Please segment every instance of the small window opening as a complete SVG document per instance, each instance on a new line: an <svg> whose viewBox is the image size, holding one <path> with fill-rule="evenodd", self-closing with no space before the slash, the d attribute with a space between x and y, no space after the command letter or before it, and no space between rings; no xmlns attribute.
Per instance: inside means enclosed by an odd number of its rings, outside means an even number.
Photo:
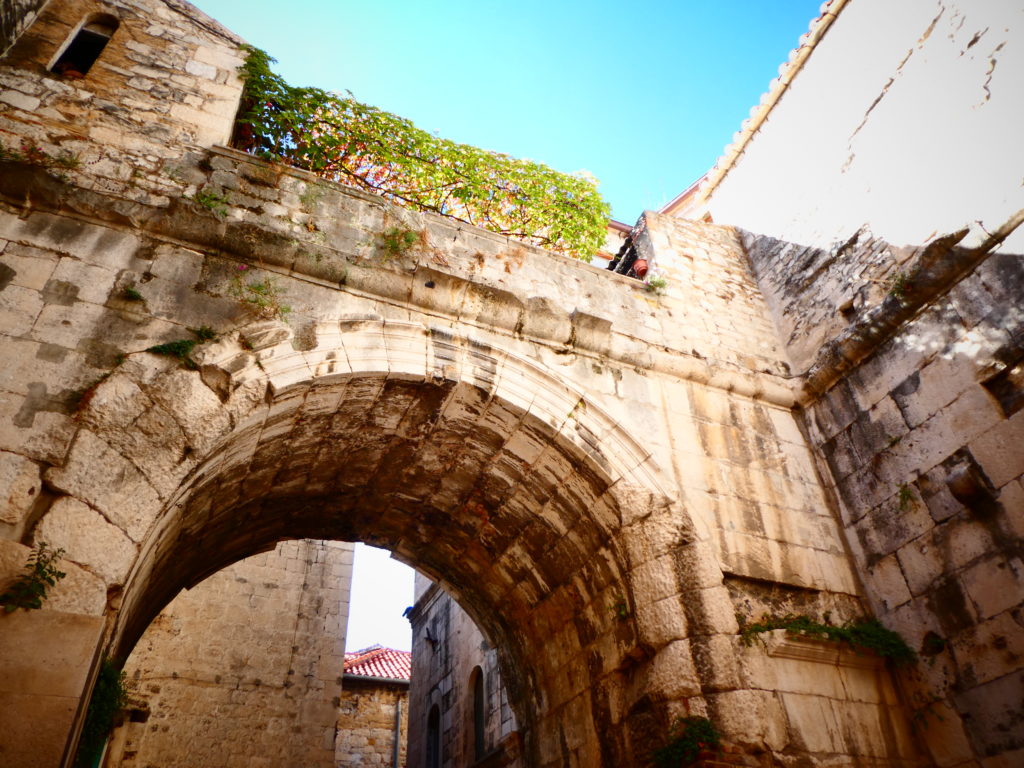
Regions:
<svg viewBox="0 0 1024 768"><path fill-rule="evenodd" d="M83 78L98 58L118 27L118 20L108 15L100 15L87 20L75 34L51 68L54 73L73 79Z"/></svg>

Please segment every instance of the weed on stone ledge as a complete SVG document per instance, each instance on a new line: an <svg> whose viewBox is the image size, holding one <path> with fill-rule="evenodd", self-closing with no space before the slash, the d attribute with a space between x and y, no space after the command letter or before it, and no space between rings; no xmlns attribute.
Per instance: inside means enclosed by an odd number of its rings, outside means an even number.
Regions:
<svg viewBox="0 0 1024 768"><path fill-rule="evenodd" d="M191 352L196 345L216 338L216 333L208 326L202 326L198 328L189 330L197 337L193 339L183 339L152 346L144 350L154 354L177 358L184 367L193 370L197 368L196 364L191 358Z"/></svg>
<svg viewBox="0 0 1024 768"><path fill-rule="evenodd" d="M386 259L402 257L422 239L422 235L414 230L393 227L383 232L380 236Z"/></svg>
<svg viewBox="0 0 1024 768"><path fill-rule="evenodd" d="M268 319L278 319L285 320L293 309L281 301L282 295L280 288L276 280L269 276L259 280L246 281L244 275L249 269L248 265L237 265L236 272L232 277L231 286L229 290L230 294L255 310L259 316Z"/></svg>
<svg viewBox="0 0 1024 768"><path fill-rule="evenodd" d="M220 218L226 217L228 210L227 206L228 202L225 196L215 191L206 189L198 189L190 199L198 205L210 211L215 215Z"/></svg>
<svg viewBox="0 0 1024 768"><path fill-rule="evenodd" d="M917 654L907 644L899 634L883 626L877 619L859 618L838 626L827 623L819 622L806 615L788 614L779 618L764 614L756 624L746 624L742 616L737 617L740 621L740 637L744 645L752 645L756 634L784 628L789 634L805 636L847 644L856 651L868 650L892 661L895 665L900 666L916 662Z"/></svg>

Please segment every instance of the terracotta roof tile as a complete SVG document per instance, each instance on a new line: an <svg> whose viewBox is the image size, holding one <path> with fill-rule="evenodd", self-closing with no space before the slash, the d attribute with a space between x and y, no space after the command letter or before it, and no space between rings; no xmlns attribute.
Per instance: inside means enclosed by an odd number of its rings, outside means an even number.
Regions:
<svg viewBox="0 0 1024 768"><path fill-rule="evenodd" d="M395 679L409 681L411 676L411 652L385 648L379 645L375 645L368 648L353 652L346 652L344 660L344 674L363 677Z"/></svg>

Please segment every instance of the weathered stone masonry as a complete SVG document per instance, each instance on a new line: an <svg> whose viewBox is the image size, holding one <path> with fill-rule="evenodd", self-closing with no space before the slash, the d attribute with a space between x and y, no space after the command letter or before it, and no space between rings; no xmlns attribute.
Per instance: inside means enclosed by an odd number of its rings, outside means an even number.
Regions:
<svg viewBox="0 0 1024 768"><path fill-rule="evenodd" d="M179 595L149 626L125 665L134 703L145 708L146 719L127 722L112 742L120 746L104 763L111 768L143 766L220 766L293 765L334 767L335 763L335 734L352 562L352 544L303 540L282 542L272 551L250 557L216 573L195 588Z"/></svg>
<svg viewBox="0 0 1024 768"><path fill-rule="evenodd" d="M924 762L887 669L808 642L776 637L766 647L741 645L736 617L793 611L845 620L863 613L862 597L906 630L941 614L920 609L963 587L975 601L943 631L954 647L992 642L971 680L948 691L960 711L990 718L970 731L928 731L934 763L993 766L1012 750L1013 720L977 701L1014 683L1011 641L995 631L1014 608L984 601L1010 591L970 586L1013 573L1004 549L977 550L1012 517L1020 470L1000 456L955 408L975 388L931 409L924 370L946 358L923 356L917 393L900 357L850 392L842 382L817 401L793 385L794 359L773 325L781 317L756 249L731 228L645 213L644 239L670 286L661 297L628 279L431 216L413 216L375 199L223 148L237 102L238 40L185 3L150 0L105 4L51 0L0 67L0 141L10 149L31 138L49 158L74 151L81 163L65 169L9 160L0 165L0 359L15 361L0 372L0 472L12 479L4 499L0 565L13 575L34 542L64 534L67 576L41 611L0 617L0 755L20 765L59 765L72 745L99 656L125 657L157 614L182 589L285 538L360 540L387 547L450 590L496 648L528 765L639 766L680 714L708 714L731 742L765 764L908 766ZM116 11L119 28L86 80L60 80L44 68L82 14ZM962 527L970 547L953 546L938 593L889 578L925 536ZM218 337L193 349L194 369L145 349L186 338L203 325ZM961 294L962 338L994 321L1000 305ZM378 234L395 226L421 232L420 244L398 259L384 259ZM979 529L963 512L932 513L953 497L996 513ZM270 279L276 299L262 309L246 301L246 281ZM883 343L918 344L927 312ZM968 451L929 486L923 477L966 445ZM978 406L995 430L1018 428L1013 414L995 415ZM842 434L857 434L854 464L843 464ZM844 391L870 416L844 411ZM896 515L904 484L916 498ZM814 415L805 437L798 401ZM878 484L865 478L877 466L889 473ZM944 685L931 678L924 696Z"/></svg>

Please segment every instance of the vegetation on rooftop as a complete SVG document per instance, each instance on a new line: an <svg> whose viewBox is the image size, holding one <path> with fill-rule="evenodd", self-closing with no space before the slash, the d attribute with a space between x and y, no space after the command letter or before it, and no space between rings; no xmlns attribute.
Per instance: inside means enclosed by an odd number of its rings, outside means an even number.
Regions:
<svg viewBox="0 0 1024 768"><path fill-rule="evenodd" d="M417 211L427 211L588 261L604 242L610 208L597 191L597 181L585 174L562 174L542 164L446 140L419 129L411 121L343 95L315 88L291 86L270 68L274 60L263 50L246 46L246 61L240 69L245 85L233 140L235 147L269 159L276 159L331 180L376 194L392 202Z"/></svg>

